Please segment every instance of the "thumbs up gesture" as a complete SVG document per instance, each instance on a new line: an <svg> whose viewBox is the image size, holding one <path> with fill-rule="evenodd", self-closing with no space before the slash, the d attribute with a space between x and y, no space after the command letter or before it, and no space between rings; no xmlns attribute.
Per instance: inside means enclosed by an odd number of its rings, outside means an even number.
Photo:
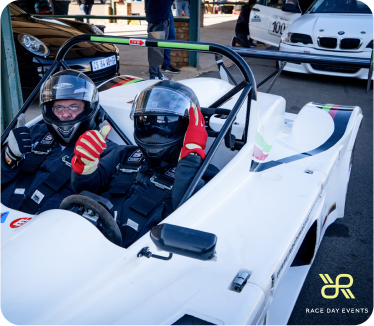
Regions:
<svg viewBox="0 0 374 326"><path fill-rule="evenodd" d="M106 142L109 133L112 129L110 125L105 125L99 131L93 130L86 131L83 135L80 136L75 146L74 151L75 155L72 160L72 167L75 173L82 175L88 175L93 173L97 169L99 162L100 155L104 150L107 147Z"/></svg>

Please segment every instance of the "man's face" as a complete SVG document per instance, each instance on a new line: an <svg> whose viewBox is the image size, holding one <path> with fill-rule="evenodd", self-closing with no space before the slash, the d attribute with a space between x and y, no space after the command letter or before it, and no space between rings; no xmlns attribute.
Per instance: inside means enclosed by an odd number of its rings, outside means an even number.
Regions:
<svg viewBox="0 0 374 326"><path fill-rule="evenodd" d="M75 119L79 114L83 112L84 108L84 102L85 101L72 99L73 100L59 100L54 102L52 109L54 114L62 121L70 121Z"/></svg>

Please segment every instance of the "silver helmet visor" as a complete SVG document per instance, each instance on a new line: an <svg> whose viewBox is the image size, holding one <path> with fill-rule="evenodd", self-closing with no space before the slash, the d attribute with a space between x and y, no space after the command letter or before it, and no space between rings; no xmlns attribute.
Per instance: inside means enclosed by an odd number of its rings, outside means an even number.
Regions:
<svg viewBox="0 0 374 326"><path fill-rule="evenodd" d="M195 106L189 98L184 94L175 90L161 86L159 87L150 88L149 90L141 92L135 99L131 110L130 117L133 121L134 116L147 115L156 115L160 116L165 115L177 115L183 117L189 117L189 108Z"/></svg>

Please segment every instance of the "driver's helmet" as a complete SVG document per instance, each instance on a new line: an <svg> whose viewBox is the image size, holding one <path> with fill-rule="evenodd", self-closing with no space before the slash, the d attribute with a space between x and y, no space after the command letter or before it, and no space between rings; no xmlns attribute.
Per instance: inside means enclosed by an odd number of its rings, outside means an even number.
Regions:
<svg viewBox="0 0 374 326"><path fill-rule="evenodd" d="M134 121L134 138L136 143L142 151L150 168L158 168L162 166L162 162L167 163L171 163L177 161L188 125L189 121L189 109L192 107L198 107L199 103L198 99L192 89L180 83L168 80L164 80L146 88L138 94L133 103L130 116Z"/></svg>
<svg viewBox="0 0 374 326"><path fill-rule="evenodd" d="M95 85L91 79L81 72L71 69L58 72L45 81L40 90L40 104L42 107L43 118L50 132L55 135L55 139L64 146L75 143L79 137L87 130L97 129L97 117L100 109L99 102L99 97L97 89ZM72 120L62 121L54 114L54 102L59 100L82 100L84 103L84 110Z"/></svg>

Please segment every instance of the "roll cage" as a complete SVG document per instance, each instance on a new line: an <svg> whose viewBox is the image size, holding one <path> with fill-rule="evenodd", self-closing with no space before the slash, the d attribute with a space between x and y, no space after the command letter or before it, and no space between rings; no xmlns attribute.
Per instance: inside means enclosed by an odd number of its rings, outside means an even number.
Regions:
<svg viewBox="0 0 374 326"><path fill-rule="evenodd" d="M1 136L1 144L3 146L11 130L15 127L19 115L25 112L34 100L44 82L56 71L61 67L68 70L69 68L64 59L67 52L76 44L83 42L108 43L156 48L203 52L216 54L218 68L222 67L234 83L235 87L223 95L206 109L209 115L219 112L219 107L229 100L236 94L242 91L232 110L228 116L219 133L214 134L216 137L195 177L183 197L178 207L182 205L191 196L225 136L231 134L231 128L240 109L248 96L244 133L242 139L234 141L231 149L237 150L243 147L246 143L248 139L248 130L251 105L252 100L257 101L257 85L253 74L243 57L252 57L279 60L283 62L277 70L259 84L259 87L275 75L272 84L279 75L287 61L294 62L304 62L313 63L318 62L319 64L352 66L363 68L370 68L369 76L372 73L373 63L365 59L354 59L343 57L338 57L315 55L308 55L296 53L270 51L228 47L212 43L160 40L137 38L135 43L131 41L135 38L112 36L102 36L87 34L83 34L70 39L63 44L56 56L55 60L49 69L25 102L20 110ZM235 64L242 74L244 80L238 84L234 79L222 62L218 64L223 55ZM133 143L106 112L105 118L126 144L131 145ZM217 112L212 109L218 109Z"/></svg>

